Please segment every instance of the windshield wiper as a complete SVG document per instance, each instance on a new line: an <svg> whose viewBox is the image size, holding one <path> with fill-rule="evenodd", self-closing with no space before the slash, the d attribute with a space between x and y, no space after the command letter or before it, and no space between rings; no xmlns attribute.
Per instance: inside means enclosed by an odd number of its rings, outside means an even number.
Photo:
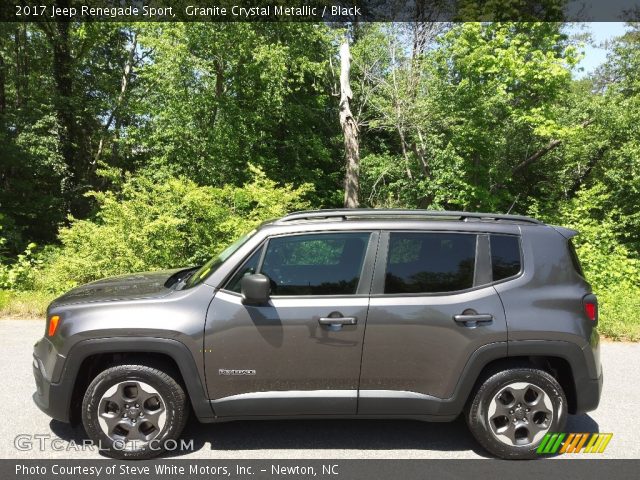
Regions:
<svg viewBox="0 0 640 480"><path fill-rule="evenodd" d="M196 266L181 270L175 273L170 277L166 281L164 285L166 288L170 288L174 287L177 289L190 277L201 267Z"/></svg>

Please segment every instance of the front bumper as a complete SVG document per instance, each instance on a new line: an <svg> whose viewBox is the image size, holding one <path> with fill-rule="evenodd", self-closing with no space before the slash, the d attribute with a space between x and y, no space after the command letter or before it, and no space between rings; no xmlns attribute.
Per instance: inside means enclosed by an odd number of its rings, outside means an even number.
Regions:
<svg viewBox="0 0 640 480"><path fill-rule="evenodd" d="M36 391L33 395L33 399L37 406L46 414L54 419L67 423L70 421L70 405L71 401L72 385L66 385L63 381L57 382L53 380L60 379L60 375L65 358L57 353L48 340L44 338L36 343L34 347L33 362L33 372L36 385Z"/></svg>

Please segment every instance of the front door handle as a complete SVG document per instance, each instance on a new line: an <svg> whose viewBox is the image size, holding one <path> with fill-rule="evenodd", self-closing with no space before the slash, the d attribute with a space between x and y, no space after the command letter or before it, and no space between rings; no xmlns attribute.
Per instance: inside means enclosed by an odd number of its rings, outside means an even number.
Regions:
<svg viewBox="0 0 640 480"><path fill-rule="evenodd" d="M317 322L322 325L357 325L357 317L320 317Z"/></svg>
<svg viewBox="0 0 640 480"><path fill-rule="evenodd" d="M455 315L454 314L453 318L457 323L461 323L466 327L473 328L479 326L491 324L493 320L493 315L489 314L484 314L470 313L463 312L463 314Z"/></svg>

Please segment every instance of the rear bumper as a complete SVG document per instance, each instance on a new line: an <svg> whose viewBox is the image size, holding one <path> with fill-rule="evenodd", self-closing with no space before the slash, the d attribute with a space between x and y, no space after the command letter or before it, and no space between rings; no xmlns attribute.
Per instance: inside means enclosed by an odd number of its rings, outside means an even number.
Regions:
<svg viewBox="0 0 640 480"><path fill-rule="evenodd" d="M588 412L596 409L599 404L601 396L603 384L603 374L602 371L597 379L585 379L579 382L576 382L576 414Z"/></svg>
<svg viewBox="0 0 640 480"><path fill-rule="evenodd" d="M597 329L594 328L591 333L589 343L582 348L582 357L587 369L582 369L576 364L572 365L575 383L576 393L576 409L575 413L582 413L594 410L598 407L602 391L603 383L603 372L600 357L600 339Z"/></svg>

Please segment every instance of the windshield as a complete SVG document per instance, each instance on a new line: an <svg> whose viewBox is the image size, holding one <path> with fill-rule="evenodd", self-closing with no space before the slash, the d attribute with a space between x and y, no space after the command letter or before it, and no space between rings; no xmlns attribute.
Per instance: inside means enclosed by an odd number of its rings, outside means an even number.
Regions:
<svg viewBox="0 0 640 480"><path fill-rule="evenodd" d="M242 236L230 245L219 254L208 261L193 274L187 281L184 288L190 288L201 283L212 273L220 267L224 261L228 258L246 242L250 238L258 231L254 229L250 232Z"/></svg>

